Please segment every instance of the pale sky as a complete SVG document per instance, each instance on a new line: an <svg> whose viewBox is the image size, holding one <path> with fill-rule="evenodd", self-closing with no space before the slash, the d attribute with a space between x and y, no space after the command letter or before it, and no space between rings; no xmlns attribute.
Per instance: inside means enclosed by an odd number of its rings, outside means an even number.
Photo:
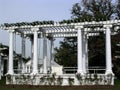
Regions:
<svg viewBox="0 0 120 90"><path fill-rule="evenodd" d="M69 19L71 15L70 12L71 8L73 4L79 1L80 0L0 0L0 23L9 22L15 22L28 21L45 20L53 20L58 21L64 19Z"/></svg>
<svg viewBox="0 0 120 90"><path fill-rule="evenodd" d="M70 19L71 15L71 9L73 5L74 4L80 1L81 0L0 0L0 24L7 23L24 22L40 21L45 20L50 20L59 21L65 19ZM2 43L8 45L9 41L8 43L9 37L8 32L4 31L1 31L0 29L0 43Z"/></svg>

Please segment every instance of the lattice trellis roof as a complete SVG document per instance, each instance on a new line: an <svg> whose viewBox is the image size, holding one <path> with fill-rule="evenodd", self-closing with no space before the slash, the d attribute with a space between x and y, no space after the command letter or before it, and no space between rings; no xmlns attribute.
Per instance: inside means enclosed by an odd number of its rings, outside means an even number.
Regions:
<svg viewBox="0 0 120 90"><path fill-rule="evenodd" d="M38 34L44 33L47 35L45 36L52 35L54 37L73 37L77 36L77 29L82 26L83 26L84 29L83 30L89 34L87 35L98 35L98 33L105 30L104 26L107 25L112 25L112 30L113 32L118 31L119 31L120 21L120 20L113 20L109 21L104 21L94 22L96 21L89 22L85 22L69 23L62 23L62 24L58 22L59 23L57 23L53 21L46 21L40 22L36 21L38 22L26 23L25 22L19 23L14 23L8 24L6 23L0 26L1 29L6 30L16 30L14 31L22 34L33 34L32 28L39 28Z"/></svg>

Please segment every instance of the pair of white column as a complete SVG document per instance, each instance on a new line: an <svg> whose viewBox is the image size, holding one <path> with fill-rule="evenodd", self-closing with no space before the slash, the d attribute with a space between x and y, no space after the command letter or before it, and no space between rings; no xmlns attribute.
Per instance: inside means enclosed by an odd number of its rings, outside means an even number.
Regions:
<svg viewBox="0 0 120 90"><path fill-rule="evenodd" d="M37 30L38 32L39 28L34 28L32 29L34 32L34 37L33 41L34 39L33 48L33 57L32 68L33 66L32 74L37 74L38 72L38 50L37 52L38 48L38 45L37 47L38 43L37 40L38 42L38 35ZM47 73L47 38L45 37L43 37L43 73Z"/></svg>
<svg viewBox="0 0 120 90"><path fill-rule="evenodd" d="M13 63L13 58L14 44L14 30L9 30L9 55L8 66L8 70L7 74L12 74L10 75L14 74ZM22 51L22 53L23 53L23 52ZM20 68L19 67L19 69L20 69ZM24 68L23 67L23 69L24 69ZM22 71L23 71L23 70L22 69Z"/></svg>
<svg viewBox="0 0 120 90"><path fill-rule="evenodd" d="M38 52L37 54L38 50L37 52L38 46L37 47L38 43L37 45L38 41L37 43L38 36L37 31L39 31L35 29L31 29L34 31L34 37L35 38L31 39L31 46L32 44L31 51L31 55L32 59L33 59L31 63L32 63L32 69L33 67L31 75L32 74L37 74L38 72ZM47 73L47 39L43 34L43 73Z"/></svg>
<svg viewBox="0 0 120 90"><path fill-rule="evenodd" d="M83 40L82 36L83 32L82 34L82 29L83 27L79 28L78 29L78 33L77 31L78 35L77 37L78 45L78 68L77 73L81 73L79 74L84 75L85 71L85 59L82 57L86 57L84 55L84 51L86 50L83 49L85 45L82 44L82 38ZM105 35L106 33L105 37L106 35L106 72L104 73L109 74L109 73L113 74L112 70L112 66L111 53L111 32L110 28L113 26L110 25L106 25L104 26L106 29L105 33L106 31Z"/></svg>
<svg viewBox="0 0 120 90"><path fill-rule="evenodd" d="M8 70L7 74L12 74L10 75L14 74L13 65L13 52L14 40L13 41L14 36L13 38L14 30L9 30L9 57L8 66ZM33 28L32 30L34 33L34 47L33 60L33 67L32 74L37 74L38 72L38 62L37 49L37 43L38 35L37 30L38 32L39 28Z"/></svg>
<svg viewBox="0 0 120 90"><path fill-rule="evenodd" d="M88 60L88 49L87 40L87 36L86 36L84 32L83 34L83 29L82 31L83 27L81 27L79 28L78 29L77 35L78 34L77 36L78 46L77 50L78 48L78 56L77 54L78 58L78 63L77 61L78 65L78 68L77 73L81 73L79 74L83 75L86 73L87 73L87 65L86 61Z"/></svg>

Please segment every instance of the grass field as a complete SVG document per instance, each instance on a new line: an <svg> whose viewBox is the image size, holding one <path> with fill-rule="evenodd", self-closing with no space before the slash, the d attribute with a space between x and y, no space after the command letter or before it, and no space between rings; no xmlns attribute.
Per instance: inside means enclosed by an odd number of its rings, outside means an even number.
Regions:
<svg viewBox="0 0 120 90"><path fill-rule="evenodd" d="M2 79L0 82L0 90L120 90L120 80L115 80L115 85L113 86L61 86L63 87L59 86L39 86L25 85L5 85L5 79Z"/></svg>

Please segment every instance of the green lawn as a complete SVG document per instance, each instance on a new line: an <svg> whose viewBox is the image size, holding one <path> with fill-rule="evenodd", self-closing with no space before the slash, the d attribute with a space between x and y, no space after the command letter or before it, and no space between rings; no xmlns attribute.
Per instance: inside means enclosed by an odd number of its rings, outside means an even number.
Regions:
<svg viewBox="0 0 120 90"><path fill-rule="evenodd" d="M61 86L63 87L59 86L38 86L24 85L5 85L5 78L1 80L0 81L0 90L120 90L120 80L115 80L115 86Z"/></svg>
<svg viewBox="0 0 120 90"><path fill-rule="evenodd" d="M120 79L116 79L118 80L115 80L115 90L120 90Z"/></svg>

